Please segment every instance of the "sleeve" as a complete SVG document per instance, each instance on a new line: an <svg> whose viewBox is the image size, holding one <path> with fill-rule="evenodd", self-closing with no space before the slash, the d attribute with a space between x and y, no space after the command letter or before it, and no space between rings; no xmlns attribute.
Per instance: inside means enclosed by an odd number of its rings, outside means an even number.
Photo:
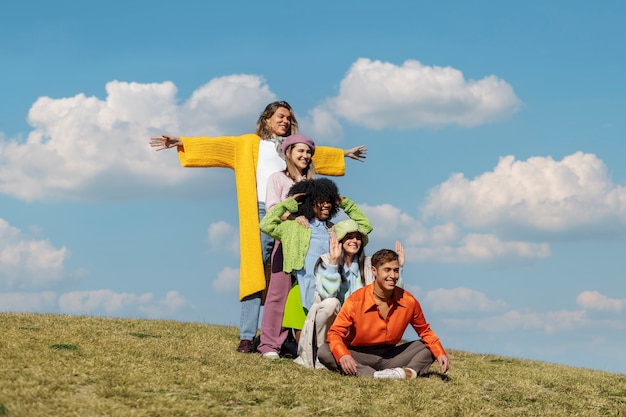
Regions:
<svg viewBox="0 0 626 417"><path fill-rule="evenodd" d="M275 205L282 200L282 184L278 175L275 174L283 175L283 172L273 174L268 178L266 190L266 195L265 202L267 210L271 209Z"/></svg>
<svg viewBox="0 0 626 417"><path fill-rule="evenodd" d="M336 297L340 287L341 281L341 277L338 269L338 265L331 265L321 262L317 270L316 278L316 288L322 300L328 298Z"/></svg>
<svg viewBox="0 0 626 417"><path fill-rule="evenodd" d="M291 197L277 204L268 211L261 221L259 226L262 231L277 240L281 240L282 234L281 226L284 224L281 220L282 215L286 212L297 212L298 204L296 200L292 197Z"/></svg>
<svg viewBox="0 0 626 417"><path fill-rule="evenodd" d="M322 146L317 146L312 159L316 170L320 175L333 176L343 176L345 173L345 159L343 150L338 148Z"/></svg>
<svg viewBox="0 0 626 417"><path fill-rule="evenodd" d="M221 167L234 169L235 165L238 144L241 137L235 136L225 136L223 137L180 137L184 144L178 147L178 154L180 163L184 167Z"/></svg>
<svg viewBox="0 0 626 417"><path fill-rule="evenodd" d="M327 342L329 343L329 347L336 361L339 362L339 359L346 354L350 354L349 350L346 344L346 340L350 334L353 323L353 314L354 304L350 302L350 297L345 302L327 334Z"/></svg>
<svg viewBox="0 0 626 417"><path fill-rule="evenodd" d="M340 207L352 220L356 221L360 228L367 234L368 234L373 230L373 226L367 217L356 204L352 200L347 197L343 197L341 202Z"/></svg>

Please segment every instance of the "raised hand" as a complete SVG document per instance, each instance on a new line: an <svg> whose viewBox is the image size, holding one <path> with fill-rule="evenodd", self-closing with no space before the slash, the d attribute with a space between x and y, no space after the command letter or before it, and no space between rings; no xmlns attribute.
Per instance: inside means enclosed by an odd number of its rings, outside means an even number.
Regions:
<svg viewBox="0 0 626 417"><path fill-rule="evenodd" d="M338 265L338 260L341 254L342 250L342 244L338 240L333 230L331 234L329 242L329 264L334 265Z"/></svg>
<svg viewBox="0 0 626 417"><path fill-rule="evenodd" d="M150 139L150 146L154 147L156 151L159 151L165 149L171 148L182 144L182 140L179 137L163 135L162 136L152 137Z"/></svg>
<svg viewBox="0 0 626 417"><path fill-rule="evenodd" d="M398 262L400 267L403 267L405 259L405 256L403 247L400 241L396 241L395 246L395 251L398 255Z"/></svg>
<svg viewBox="0 0 626 417"><path fill-rule="evenodd" d="M366 159L367 149L364 145L360 145L353 148L344 150L344 156L362 162Z"/></svg>

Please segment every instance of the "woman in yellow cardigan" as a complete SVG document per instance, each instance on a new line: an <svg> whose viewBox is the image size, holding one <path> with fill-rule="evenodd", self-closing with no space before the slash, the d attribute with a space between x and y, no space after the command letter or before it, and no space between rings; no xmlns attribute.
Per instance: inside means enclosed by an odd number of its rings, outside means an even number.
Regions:
<svg viewBox="0 0 626 417"><path fill-rule="evenodd" d="M240 352L251 352L251 341L257 332L262 292L266 286L264 270L271 252L273 241L266 234L261 234L261 239L257 238L259 231L259 221L265 214L265 199L267 179L272 173L283 170L285 166L281 145L284 137L297 132L298 124L291 107L286 101L276 101L267 105L257 121L256 134L249 134L241 136L205 137L176 137L164 135L151 138L150 143L157 151L177 146L180 163L184 167L218 167L234 169L238 202L240 245L240 280L239 295L242 304L240 322L240 343L237 349ZM317 147L313 160L319 175L342 176L345 172L344 156L360 161L365 159L367 149L361 145L350 149L343 150L330 147Z"/></svg>

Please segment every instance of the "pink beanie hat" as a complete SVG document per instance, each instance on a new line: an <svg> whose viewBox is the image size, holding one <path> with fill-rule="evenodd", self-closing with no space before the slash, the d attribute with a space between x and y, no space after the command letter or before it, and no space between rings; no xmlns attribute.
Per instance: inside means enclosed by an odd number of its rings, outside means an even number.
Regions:
<svg viewBox="0 0 626 417"><path fill-rule="evenodd" d="M310 139L301 134L297 133L289 136L284 140L282 144L282 148L283 154L286 154L286 151L288 148L290 146L297 143L303 143L307 145L311 150L311 155L315 154L315 143Z"/></svg>

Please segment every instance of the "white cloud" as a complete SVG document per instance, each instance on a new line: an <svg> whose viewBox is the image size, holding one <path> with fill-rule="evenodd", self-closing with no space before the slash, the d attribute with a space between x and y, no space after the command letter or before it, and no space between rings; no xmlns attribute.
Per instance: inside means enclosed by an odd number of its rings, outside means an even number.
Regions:
<svg viewBox="0 0 626 417"><path fill-rule="evenodd" d="M254 132L259 114L265 106L276 98L262 78L256 75L233 75L216 78L193 92L192 96L179 110L180 117L179 125L184 127L186 136L211 136L239 134Z"/></svg>
<svg viewBox="0 0 626 417"><path fill-rule="evenodd" d="M61 312L71 314L100 314L103 312L107 314L113 314L120 313L129 307L135 307L148 304L153 302L153 296L150 292L138 295L127 293L117 293L108 289L90 291L77 291L66 293L60 296L58 301Z"/></svg>
<svg viewBox="0 0 626 417"><path fill-rule="evenodd" d="M125 293L120 293L107 289L90 291L78 291L70 292L59 295L53 291L0 293L0 311L15 312L60 312L65 314L126 316L145 316L151 318L165 318L173 316L186 309L194 309L193 304L177 291L169 291L163 299L155 300L152 293L137 294Z"/></svg>
<svg viewBox="0 0 626 417"><path fill-rule="evenodd" d="M28 120L33 127L25 142L14 141L0 141L0 192L26 201L45 200L98 200L135 198L143 196L162 196L164 191L183 193L195 198L199 190L208 189L207 177L194 170L181 170L174 150L157 153L148 146L149 137L165 133L180 135L215 135L254 132L257 117L266 104L276 98L260 77L249 75L234 75L215 79L195 91L189 100L181 105L177 104L177 88L170 82L146 84L113 81L106 84L107 97L103 100L79 94L73 97L57 99L41 96L30 109ZM219 180L213 186L220 187Z"/></svg>
<svg viewBox="0 0 626 417"><path fill-rule="evenodd" d="M6 288L38 288L57 283L68 277L64 270L64 263L69 255L67 247L55 248L48 240L34 240L24 236L20 230L8 224L5 220L0 218L0 286Z"/></svg>
<svg viewBox="0 0 626 417"><path fill-rule="evenodd" d="M5 312L27 312L49 310L56 306L57 296L55 292L45 291L46 292L26 293L28 292L12 293L4 293L0 292L0 311Z"/></svg>
<svg viewBox="0 0 626 417"><path fill-rule="evenodd" d="M486 262L536 259L550 257L550 248L548 244L519 241L506 241L493 234L466 233L455 224L450 222L433 226L429 229L418 220L412 217L398 208L388 204L373 206L359 204L361 208L375 226L374 230L370 236L380 246L380 239L387 245L391 245L396 240L400 240L405 248L405 254L408 262L426 261L451 263L456 262Z"/></svg>
<svg viewBox="0 0 626 417"><path fill-rule="evenodd" d="M152 293L137 294L127 293L120 293L107 289L88 291L76 291L63 294L58 298L58 304L61 312L68 314L103 315L103 314L120 316L125 315L131 315L138 311L152 318L157 317L165 317L179 311L184 308L193 308L192 304L177 291L169 291L164 299L155 300Z"/></svg>
<svg viewBox="0 0 626 417"><path fill-rule="evenodd" d="M476 319L444 319L443 321L452 328L468 332L503 333L519 331L533 331L538 333L551 334L561 331L574 329L579 327L588 325L591 321L587 319L584 311L570 311L566 310L556 311L550 311L545 313L529 312L521 312L517 310L512 310L502 315Z"/></svg>
<svg viewBox="0 0 626 417"><path fill-rule="evenodd" d="M505 302L501 300L491 300L484 294L478 291L467 288L460 287L451 289L439 289L427 292L426 296L423 298L423 302L429 304L429 310L437 312L470 312L475 311L486 312L503 310L507 306Z"/></svg>
<svg viewBox="0 0 626 417"><path fill-rule="evenodd" d="M608 297L596 291L584 291L577 296L576 300L578 305L589 310L607 310L617 312L619 312L626 308L626 299L617 299Z"/></svg>
<svg viewBox="0 0 626 417"><path fill-rule="evenodd" d="M549 157L533 157L525 161L518 161L512 156L502 157L495 169L470 180L460 173L455 174L430 192L422 211L426 217L439 217L473 228L492 228L497 230L530 229L555 233L624 233L626 224L626 187L612 185L604 163L594 155L578 152L556 161Z"/></svg>
<svg viewBox="0 0 626 417"><path fill-rule="evenodd" d="M343 129L335 115L322 106L319 106L310 111L305 118L298 118L299 130L309 136L317 143L337 143L343 136Z"/></svg>
<svg viewBox="0 0 626 417"><path fill-rule="evenodd" d="M239 256L240 247L239 246L239 234L237 229L227 222L221 221L209 225L207 236L208 240L212 247L219 249L226 249L234 255Z"/></svg>
<svg viewBox="0 0 626 417"><path fill-rule="evenodd" d="M463 126L473 126L496 121L507 117L517 111L521 103L508 83L492 75L477 81L465 79L461 71L450 67L426 66L415 60L407 60L400 67L391 63L361 58L353 63L346 76L341 82L339 95L329 100L327 106L339 115L351 121L374 129L391 128L399 128L408 129L423 126L439 126L449 124L457 124Z"/></svg>
<svg viewBox="0 0 626 417"><path fill-rule="evenodd" d="M232 291L237 289L239 284L239 269L237 268L226 267L221 271L217 274L217 278L213 281L213 285L214 289L218 292L225 292Z"/></svg>
<svg viewBox="0 0 626 417"><path fill-rule="evenodd" d="M531 259L546 258L550 256L550 248L548 244L517 241L504 241L495 235L470 233L464 236L461 240L450 245L438 245L409 248L408 252L411 259L422 261L455 262L489 262L502 260Z"/></svg>
<svg viewBox="0 0 626 417"><path fill-rule="evenodd" d="M169 291L166 295L164 299L159 300L156 304L140 305L137 309L151 318L162 318L169 317L179 312L184 309L194 308L193 304L177 291Z"/></svg>
<svg viewBox="0 0 626 417"><path fill-rule="evenodd" d="M359 204L359 206L374 226L374 229L371 236L380 239L390 239L394 240L401 239L405 245L412 245L424 244L429 240L428 231L420 222L401 210L401 209L389 204L384 204L376 206L372 206L365 204Z"/></svg>

